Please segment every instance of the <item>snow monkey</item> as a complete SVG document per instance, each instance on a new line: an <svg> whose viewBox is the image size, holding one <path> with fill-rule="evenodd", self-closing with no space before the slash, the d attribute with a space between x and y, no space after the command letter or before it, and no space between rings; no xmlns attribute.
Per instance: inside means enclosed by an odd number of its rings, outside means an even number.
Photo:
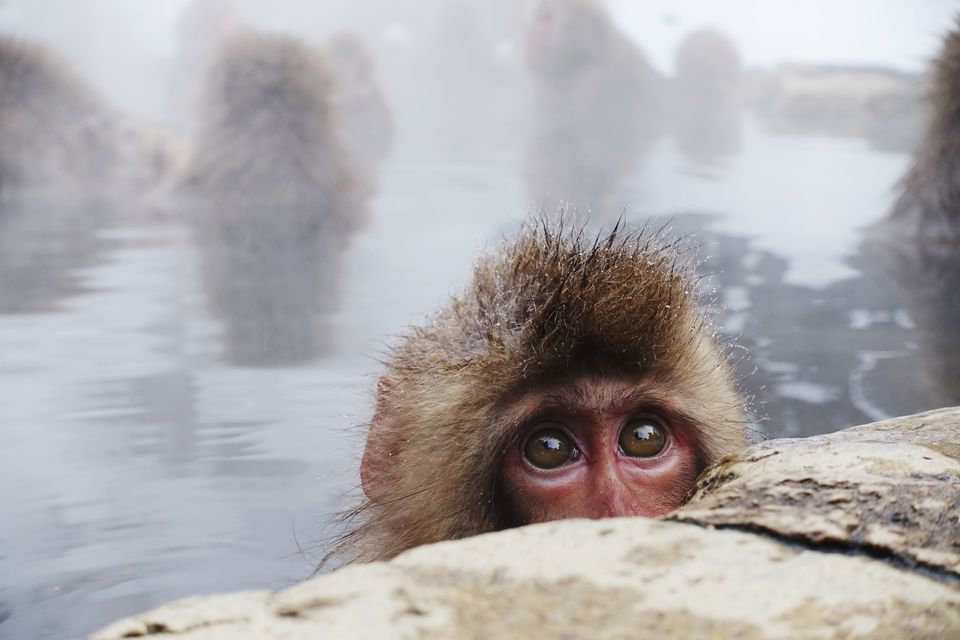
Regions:
<svg viewBox="0 0 960 640"><path fill-rule="evenodd" d="M329 316L336 303L336 289L342 254L352 232L366 220L366 207L337 134L330 97L330 79L323 54L292 36L244 31L227 40L212 64L199 116L199 134L189 179L195 236L202 253L203 279L213 311L225 324L225 353L231 362L246 365L273 365L307 361L325 352L330 342Z"/></svg>
<svg viewBox="0 0 960 640"><path fill-rule="evenodd" d="M108 182L117 166L120 138L115 116L99 97L94 89L77 76L66 60L45 46L0 34L0 171L0 193L15 193L35 188L69 189L92 192L101 190L103 183Z"/></svg>
<svg viewBox="0 0 960 640"><path fill-rule="evenodd" d="M720 457L744 445L747 411L722 348L698 303L695 278L688 256L661 234L625 230L620 224L606 235L593 236L568 224L541 219L526 224L515 237L478 261L469 286L421 326L412 328L387 357L359 471L366 500L347 520L356 524L333 553L354 560L384 559L417 545L561 518L664 515L680 506L701 472Z"/></svg>
<svg viewBox="0 0 960 640"><path fill-rule="evenodd" d="M932 239L954 243L960 238L960 17L946 36L938 56L934 59L929 74L929 87L927 93L927 119L924 137L914 156L913 164L902 181L902 192L885 224L891 236Z"/></svg>

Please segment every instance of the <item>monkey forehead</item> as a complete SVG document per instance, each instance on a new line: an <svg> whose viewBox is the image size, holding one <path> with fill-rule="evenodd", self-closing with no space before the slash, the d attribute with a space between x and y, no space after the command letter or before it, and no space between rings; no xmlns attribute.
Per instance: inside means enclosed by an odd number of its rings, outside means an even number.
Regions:
<svg viewBox="0 0 960 640"><path fill-rule="evenodd" d="M540 415L556 410L568 414L591 416L624 414L654 405L661 410L681 411L677 403L667 399L677 397L669 392L652 376L608 376L582 375L551 385L531 389L514 398L506 404L502 414L506 422L519 424L533 420Z"/></svg>
<svg viewBox="0 0 960 640"><path fill-rule="evenodd" d="M484 389L500 392L530 387L530 380L554 380L576 369L578 373L596 373L597 369L638 374L657 369L672 378L715 369L723 356L710 347L715 344L708 319L701 311L693 270L695 255L677 240L671 241L661 233L619 226L594 236L583 228L565 222L562 212L555 220L545 215L527 222L516 235L479 259L469 286L423 325L412 327L406 339L392 349L388 366L394 379L422 376L482 380Z"/></svg>

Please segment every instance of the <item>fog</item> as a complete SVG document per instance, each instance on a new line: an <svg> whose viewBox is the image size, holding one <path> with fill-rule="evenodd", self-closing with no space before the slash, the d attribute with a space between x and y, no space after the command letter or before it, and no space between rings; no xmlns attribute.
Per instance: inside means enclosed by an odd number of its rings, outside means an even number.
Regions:
<svg viewBox="0 0 960 640"><path fill-rule="evenodd" d="M846 0L606 1L601 12L580 1L539 16L534 2L463 0L274 1L234 0L0 0L0 428L5 436L0 456L0 638L73 638L171 599L214 590L278 589L312 575L339 532L335 517L360 498L357 466L382 361L392 344L465 286L478 255L531 216L565 206L568 217L595 229L619 221L687 236L699 259L709 316L725 338L756 418L753 435L802 436L960 402L956 252L904 241L891 251L866 232L889 214L924 129L928 63L955 22L956 4L945 1Z"/></svg>
<svg viewBox="0 0 960 640"><path fill-rule="evenodd" d="M771 66L784 61L882 66L908 71L921 71L957 9L949 1L853 0L841 3L819 0L800 3L789 0L730 0L720 3L704 0L634 2L607 0L605 4L630 36L641 42L657 68L666 73L672 70L672 52L685 33L703 26L715 26L736 39L747 65ZM160 0L137 4L122 0L7 0L0 8L0 30L40 40L63 50L85 75L95 81L115 102L126 108L160 119L167 105L165 93L177 47L177 24L191 0ZM359 29L385 55L403 57L432 37L430 29L443 5L454 4L443 0L340 2L312 2L289 0L261 4L253 0L237 0L233 3L252 23L318 38L343 28ZM472 2L500 17L497 25L504 49L513 47L522 30L519 18L529 12L530 2Z"/></svg>

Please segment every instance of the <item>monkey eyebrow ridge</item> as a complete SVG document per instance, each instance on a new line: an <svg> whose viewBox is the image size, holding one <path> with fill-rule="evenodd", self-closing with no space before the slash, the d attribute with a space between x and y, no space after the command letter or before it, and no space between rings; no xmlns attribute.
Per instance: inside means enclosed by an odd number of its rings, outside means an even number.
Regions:
<svg viewBox="0 0 960 640"><path fill-rule="evenodd" d="M542 415L545 419L550 413L561 412L565 414L593 418L612 412L617 413L626 413L632 411L641 411L648 407L656 407L659 411L673 414L678 413L664 397L651 383L641 379L632 384L619 384L612 380L604 378L586 378L577 380L546 392L530 391L515 404L516 410L509 418L518 425L533 421Z"/></svg>

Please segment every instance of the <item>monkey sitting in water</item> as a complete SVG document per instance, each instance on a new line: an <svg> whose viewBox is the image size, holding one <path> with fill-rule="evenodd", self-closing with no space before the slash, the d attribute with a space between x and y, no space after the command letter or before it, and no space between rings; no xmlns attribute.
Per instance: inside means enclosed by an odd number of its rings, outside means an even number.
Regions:
<svg viewBox="0 0 960 640"><path fill-rule="evenodd" d="M890 215L880 228L896 236L919 237L957 241L960 237L960 26L955 26L945 39L938 57L933 62L930 75L931 85L928 94L929 112L926 131L922 142L914 157L914 164L903 179L903 191Z"/></svg>
<svg viewBox="0 0 960 640"><path fill-rule="evenodd" d="M720 457L745 445L746 407L708 321L698 309L693 272L671 244L661 237L615 229L608 235L589 239L582 230L530 222L515 239L478 262L470 286L422 326L414 328L387 358L361 464L361 481L367 500L353 515L360 524L345 536L336 552L355 560L386 559L414 546L548 520L579 517L660 516L680 506L701 472Z"/></svg>
<svg viewBox="0 0 960 640"><path fill-rule="evenodd" d="M294 37L268 33L246 32L229 39L218 52L208 75L199 114L198 135L191 171L191 185L195 191L219 200L243 204L260 203L305 210L315 227L354 227L357 223L356 190L353 176L333 122L330 75L322 54ZM277 226L277 213L264 227Z"/></svg>
<svg viewBox="0 0 960 640"><path fill-rule="evenodd" d="M524 161L524 174L529 196L540 203L544 198L576 203L586 203L593 212L608 215L614 195L637 166L663 128L663 108L664 82L643 53L617 26L603 5L595 0L539 0L531 18L525 37L526 59L532 90L533 118Z"/></svg>
<svg viewBox="0 0 960 640"><path fill-rule="evenodd" d="M348 32L341 32L332 37L327 48L333 80L332 99L337 127L345 150L363 188L369 191L376 191L381 166L391 150L394 136L394 125L390 111L377 80L373 58L358 35Z"/></svg>
<svg viewBox="0 0 960 640"><path fill-rule="evenodd" d="M292 36L246 32L226 41L211 67L198 120L199 133L188 185L195 232L202 255L203 279L214 313L225 321L227 356L234 364L271 365L301 362L320 354L328 347L330 332L327 319L336 302L336 280L343 249L351 232L365 219L365 208L337 134L330 95L331 81L322 54Z"/></svg>
<svg viewBox="0 0 960 640"><path fill-rule="evenodd" d="M79 77L67 60L43 44L0 35L0 194L3 198L43 194L72 203L89 198L101 201L110 197L130 203L148 193L166 189L178 170L179 150L176 140L161 131L131 120L106 103L92 86Z"/></svg>
<svg viewBox="0 0 960 640"><path fill-rule="evenodd" d="M51 187L95 191L111 178L119 158L119 129L114 123L115 117L92 88L82 81L60 57L46 47L0 35L0 192L6 194L31 189Z"/></svg>
<svg viewBox="0 0 960 640"><path fill-rule="evenodd" d="M927 389L932 406L949 406L960 403L960 296L957 289L960 276L960 126L960 16L945 39L928 75L930 85L927 96L928 119L922 143L915 153L913 164L902 180L902 192L889 215L868 230L868 248L878 248L880 259L903 293L910 316L918 330L916 339L923 364L917 376Z"/></svg>

